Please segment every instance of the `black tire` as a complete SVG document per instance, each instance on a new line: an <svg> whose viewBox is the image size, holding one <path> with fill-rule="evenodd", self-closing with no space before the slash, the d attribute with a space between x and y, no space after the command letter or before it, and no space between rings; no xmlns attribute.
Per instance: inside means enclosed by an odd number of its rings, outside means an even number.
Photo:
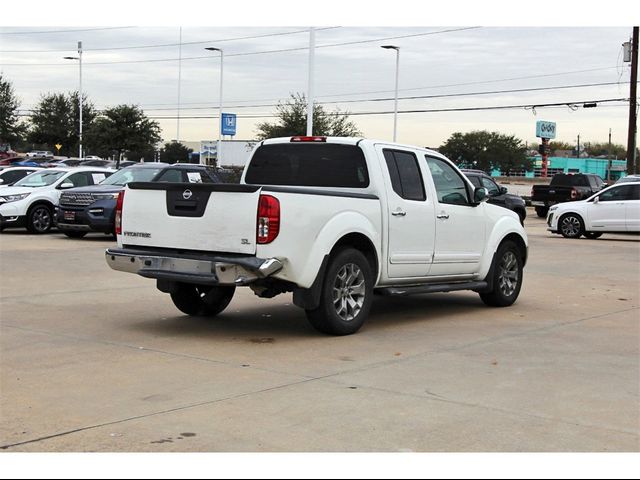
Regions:
<svg viewBox="0 0 640 480"><path fill-rule="evenodd" d="M322 287L319 306L315 309L306 310L307 317L312 326L320 332L332 335L347 335L355 333L359 330L368 316L373 298L373 288L374 278L372 268L364 254L358 250L351 248L346 248L335 253L330 260L326 269Z"/></svg>
<svg viewBox="0 0 640 480"><path fill-rule="evenodd" d="M603 233L601 232L589 232L585 231L583 234L585 238L590 239L596 239L601 237Z"/></svg>
<svg viewBox="0 0 640 480"><path fill-rule="evenodd" d="M561 234L566 238L578 238L584 234L584 223L582 219L578 214L572 213L568 213L561 216L558 222L558 229Z"/></svg>
<svg viewBox="0 0 640 480"><path fill-rule="evenodd" d="M535 210L538 217L542 218L546 218L547 215L549 210L549 207L535 207Z"/></svg>
<svg viewBox="0 0 640 480"><path fill-rule="evenodd" d="M523 262L522 253L515 243L506 240L498 249L494 257L493 276L492 280L493 290L490 292L480 293L480 297L487 306L504 307L512 305L517 299L520 292L523 280Z"/></svg>
<svg viewBox="0 0 640 480"><path fill-rule="evenodd" d="M179 310L188 315L195 316L214 316L219 314L228 306L232 299L235 291L235 286L214 286L179 283L174 291L170 295L174 304Z"/></svg>
<svg viewBox="0 0 640 480"><path fill-rule="evenodd" d="M62 230L62 234L63 232L67 237L76 239L79 238L83 238L87 233L88 232L80 231L66 230Z"/></svg>
<svg viewBox="0 0 640 480"><path fill-rule="evenodd" d="M53 213L51 208L45 204L37 204L30 208L27 214L27 221L26 228L30 233L39 234L48 233L53 225Z"/></svg>

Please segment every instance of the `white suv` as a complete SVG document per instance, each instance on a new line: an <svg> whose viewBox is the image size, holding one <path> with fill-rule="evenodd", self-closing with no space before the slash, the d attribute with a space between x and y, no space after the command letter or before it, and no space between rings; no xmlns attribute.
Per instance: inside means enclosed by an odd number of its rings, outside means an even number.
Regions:
<svg viewBox="0 0 640 480"><path fill-rule="evenodd" d="M41 170L28 175L10 187L3 188L0 194L0 230L7 228L25 228L32 233L47 233L53 225L54 210L58 203L61 192L69 188L92 185L99 183L114 172L114 170L100 167L80 167L78 168L56 168Z"/></svg>

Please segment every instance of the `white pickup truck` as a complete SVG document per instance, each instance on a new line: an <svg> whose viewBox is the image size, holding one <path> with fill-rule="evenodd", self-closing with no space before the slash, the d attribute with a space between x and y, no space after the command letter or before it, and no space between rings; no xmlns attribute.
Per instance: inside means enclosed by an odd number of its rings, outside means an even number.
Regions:
<svg viewBox="0 0 640 480"><path fill-rule="evenodd" d="M370 312L373 294L393 295L464 290L477 291L484 303L493 306L509 306L519 297L528 250L528 238L515 212L486 203L486 189L474 187L450 161L437 152L423 148L358 138L318 137L295 137L264 140L255 147L238 184L129 183L120 195L116 217L118 247L106 250L106 262L114 269L157 280L158 289L169 294L177 308L189 315L217 315L227 307L237 286L248 286L261 298L293 291L293 303L304 309L311 324L321 332L337 335L356 333Z"/></svg>

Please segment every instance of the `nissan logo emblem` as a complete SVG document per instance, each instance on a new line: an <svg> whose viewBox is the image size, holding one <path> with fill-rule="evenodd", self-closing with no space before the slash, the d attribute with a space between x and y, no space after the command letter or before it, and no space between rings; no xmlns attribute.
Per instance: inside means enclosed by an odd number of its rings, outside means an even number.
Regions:
<svg viewBox="0 0 640 480"><path fill-rule="evenodd" d="M188 189L184 191L182 195L185 200L187 200L191 198L192 197L192 193L191 190Z"/></svg>

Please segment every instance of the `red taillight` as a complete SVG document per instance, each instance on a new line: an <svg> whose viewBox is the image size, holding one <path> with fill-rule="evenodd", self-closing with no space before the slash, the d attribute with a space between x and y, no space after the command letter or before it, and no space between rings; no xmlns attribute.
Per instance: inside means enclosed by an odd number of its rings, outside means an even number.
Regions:
<svg viewBox="0 0 640 480"><path fill-rule="evenodd" d="M120 191L118 196L116 205L115 222L115 231L116 235L120 235L122 232L122 215L123 203L125 190Z"/></svg>
<svg viewBox="0 0 640 480"><path fill-rule="evenodd" d="M293 142L326 142L326 136L293 136L290 141Z"/></svg>
<svg viewBox="0 0 640 480"><path fill-rule="evenodd" d="M280 205L278 199L269 195L261 195L259 199L257 226L257 244L266 244L270 243L278 236L280 223Z"/></svg>
<svg viewBox="0 0 640 480"><path fill-rule="evenodd" d="M571 192L571 199L576 199L578 195L578 193L576 189L572 189Z"/></svg>

